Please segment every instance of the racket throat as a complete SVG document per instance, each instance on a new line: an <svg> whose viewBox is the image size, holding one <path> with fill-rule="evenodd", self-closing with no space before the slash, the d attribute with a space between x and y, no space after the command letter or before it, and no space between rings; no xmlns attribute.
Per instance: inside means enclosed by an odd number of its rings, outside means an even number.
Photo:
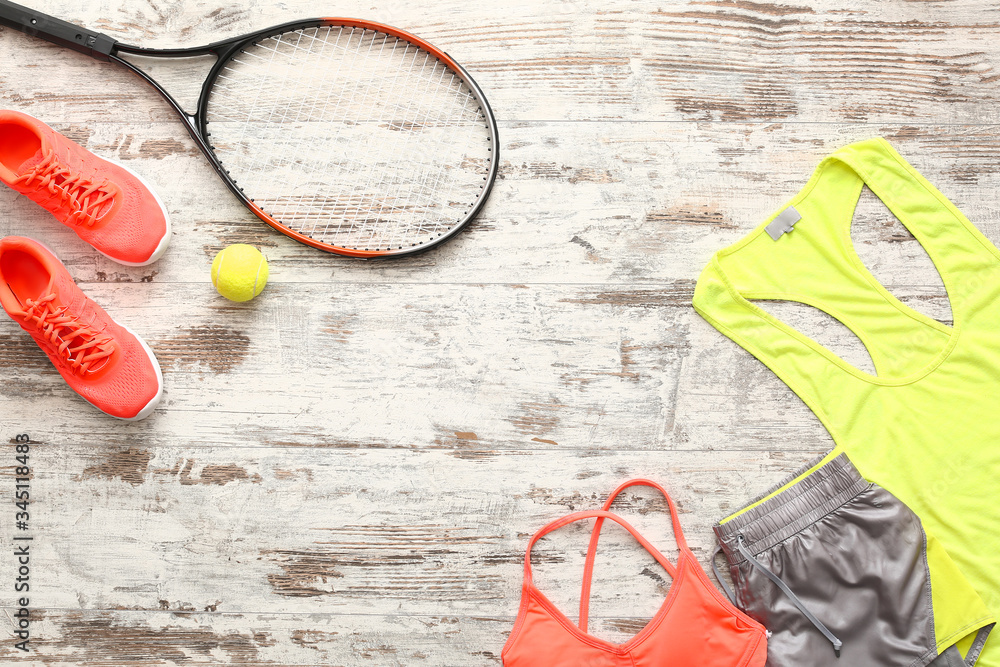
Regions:
<svg viewBox="0 0 1000 667"><path fill-rule="evenodd" d="M196 114L203 92L203 84L208 74L219 59L215 54L194 55L185 57L146 56L119 51L115 56L126 65L153 85L164 98L194 126Z"/></svg>

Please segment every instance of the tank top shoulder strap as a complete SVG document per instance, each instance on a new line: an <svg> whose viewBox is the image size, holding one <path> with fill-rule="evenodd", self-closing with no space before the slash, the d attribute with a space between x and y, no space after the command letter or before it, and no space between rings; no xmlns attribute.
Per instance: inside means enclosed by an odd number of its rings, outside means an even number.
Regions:
<svg viewBox="0 0 1000 667"><path fill-rule="evenodd" d="M611 493L602 507L602 511L609 511L617 497L628 488L636 486L646 486L658 490L664 497L667 503L675 539L679 548L682 553L689 552L681 527L676 507L672 499L664 488L656 482L645 479L634 479L623 483ZM587 633L589 614L589 604L591 596L591 590L596 552L604 520L603 518L598 518L593 528L586 558L580 602L579 627ZM672 577L676 576L674 571L670 568L666 568ZM660 553L657 549L653 556Z"/></svg>
<svg viewBox="0 0 1000 667"><path fill-rule="evenodd" d="M950 294L957 290L959 283L986 264L1000 264L1000 252L969 220L956 206L922 175L883 138L875 138L845 146L834 152L826 161L839 161L849 166L917 239L931 258Z"/></svg>
<svg viewBox="0 0 1000 667"><path fill-rule="evenodd" d="M762 361L790 386L830 428L826 409L845 404L841 399L875 385L902 385L917 381L947 357L958 338L948 327L902 304L875 279L857 256L850 235L854 208L865 184L873 191L924 247L940 273L951 302L956 325L977 305L975 295L968 295L969 286L981 282L984 275L995 275L1000 281L1000 252L935 188L882 139L872 139L841 148L820 163L807 185L782 208L741 241L716 253L697 281L693 307L710 323ZM758 306L754 300L790 300L817 307L849 327L867 347L878 375L863 372ZM790 209L798 219L788 233L775 233L767 227Z"/></svg>

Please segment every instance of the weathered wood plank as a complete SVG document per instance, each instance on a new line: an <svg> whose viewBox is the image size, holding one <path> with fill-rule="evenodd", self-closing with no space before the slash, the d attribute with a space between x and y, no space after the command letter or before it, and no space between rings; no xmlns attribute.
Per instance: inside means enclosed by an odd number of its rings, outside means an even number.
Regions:
<svg viewBox="0 0 1000 667"><path fill-rule="evenodd" d="M164 611L119 611L52 610L45 612L36 625L40 638L31 664L59 667L141 665L267 665L271 667L298 665L319 665L339 667L354 665L452 667L457 664L488 667L499 666L503 638L509 630L510 619L485 617L344 615L314 614L235 614ZM0 659L20 660L5 646L0 646ZM596 627L614 626L617 620L594 619Z"/></svg>
<svg viewBox="0 0 1000 667"><path fill-rule="evenodd" d="M123 41L158 47L200 44L332 10L404 27L447 50L479 80L500 117L510 120L594 120L802 121L915 122L981 123L997 121L996 64L1000 21L994 12L975 0L908 5L817 0L793 3L743 0L709 0L682 2L566 0L544 3L519 0L504 3L504 9L449 0L435 4L432 11L418 4L388 1L320 10L305 0L276 3L254 2L228 8L200 5L34 0L31 6L106 32ZM5 30L0 31L0 51L19 54L27 66L4 71L0 99L6 106L46 109L53 120L86 122L109 110L108 99L116 100L115 112L128 123L170 118L170 110L130 75ZM86 91L68 83L87 81Z"/></svg>
<svg viewBox="0 0 1000 667"><path fill-rule="evenodd" d="M688 541L703 564L712 550L710 522L731 511L729 487L757 493L784 476L815 452L762 453L751 463L742 452L593 452L577 457L555 449L500 456L490 450L410 451L374 450L340 451L260 445L237 448L193 444L185 447L110 446L97 442L79 446L40 443L33 445L32 604L54 619L51 633L40 628L40 652L61 655L60 635L92 627L97 648L90 656L101 660L103 646L135 623L163 628L169 638L187 627L195 658L204 640L224 645L228 621L218 616L202 617L203 612L250 615L243 627L279 636L289 624L280 614L308 615L299 630L318 632L314 640L337 652L353 650L322 634L324 626L353 624L364 638L418 622L436 626L440 616L456 617L463 629L485 618L493 636L484 637L476 630L446 649L453 665L461 654L477 665L473 648L495 658L518 607L523 551L528 537L545 523L568 512L595 507L619 481L638 475L663 481L677 501ZM620 638L636 631L660 604L670 580L623 530L608 526L597 563L593 605L599 635ZM536 583L574 618L589 523L561 530L535 547ZM663 501L650 489L627 491L615 507L671 557L675 552ZM149 627L136 629L134 640L155 648L157 635ZM141 610L178 612L173 615L124 613ZM5 466L1 478L10 482L14 470ZM13 446L2 446L4 457L12 458Z"/></svg>
<svg viewBox="0 0 1000 667"><path fill-rule="evenodd" d="M210 444L238 445L248 441L334 449L470 447L458 433L475 433L474 449L555 448L570 451L598 449L770 449L770 442L713 435L691 441L685 423L741 425L731 414L720 422L706 418L699 408L679 409L677 394L682 382L686 394L707 377L718 381L729 365L719 363L720 354L742 369L747 355L709 329L688 306L691 284L630 289L599 286L447 285L351 285L277 284L251 305L235 305L215 295L210 284L182 288L153 284L91 284L88 291L126 325L146 337L165 371L165 396L153 417L134 425L111 421L71 393L30 339L10 322L0 339L0 357L15 370L14 381L0 387L0 409L9 428L43 434L46 442L133 442L134 437L152 445L186 444L192 437ZM807 410L798 410L788 417L805 440L823 434ZM705 388L726 412L732 385L721 381ZM767 405L789 400L787 391L774 379L770 396L759 397ZM692 328L705 333L697 339L696 367L689 367Z"/></svg>
<svg viewBox="0 0 1000 667"><path fill-rule="evenodd" d="M127 268L102 257L31 202L7 189L0 190L0 233L29 235L54 247L80 282L159 282L207 285L211 257L226 244L245 241L262 247L270 262L273 282L361 283L603 283L633 285L695 280L713 252L743 236L804 186L819 160L840 146L882 133L933 183L954 201L989 238L1000 243L1000 217L991 194L1000 184L1000 140L989 126L911 128L891 126L781 124L771 125L608 123L560 124L504 124L501 175L483 215L458 237L442 247L416 257L367 263L335 257L293 242L267 227L235 201L187 139L173 140L171 125L159 122L123 133L119 124L100 123L84 131L76 124L57 127L85 141L92 150L126 163L156 184L172 215L175 229L166 257L151 267ZM874 211L858 218L862 229L875 228L859 239L861 245L881 243L873 256L888 269L878 276L892 286L941 284L932 271L911 272L911 259L923 253L915 242L907 242Z"/></svg>

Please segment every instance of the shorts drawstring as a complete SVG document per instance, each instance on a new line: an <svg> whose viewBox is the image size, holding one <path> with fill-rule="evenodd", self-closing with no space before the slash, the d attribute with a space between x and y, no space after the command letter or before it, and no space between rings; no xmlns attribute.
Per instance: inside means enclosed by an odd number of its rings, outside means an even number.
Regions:
<svg viewBox="0 0 1000 667"><path fill-rule="evenodd" d="M745 537L741 534L737 534L737 547L742 556L754 567L758 569L774 583L793 603L802 613L832 644L837 658L841 656L842 641L835 636L816 616L811 613L791 590L781 579L753 556L745 546ZM726 594L731 596L727 586ZM715 569L714 557L713 559L713 569Z"/></svg>

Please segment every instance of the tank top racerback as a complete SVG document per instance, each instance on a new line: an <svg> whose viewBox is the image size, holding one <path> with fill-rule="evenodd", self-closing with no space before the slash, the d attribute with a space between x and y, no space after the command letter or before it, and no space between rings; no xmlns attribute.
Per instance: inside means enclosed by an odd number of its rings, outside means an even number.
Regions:
<svg viewBox="0 0 1000 667"><path fill-rule="evenodd" d="M699 279L693 305L705 319L768 366L817 414L837 446L816 468L845 451L866 479L880 485L906 503L921 519L930 537L928 557L938 642L947 634L971 645L974 628L968 627L970 609L963 609L948 595L949 579L966 576L985 604L976 625L984 626L1000 615L1000 252L967 218L881 138L848 145L823 160L802 192L746 238L716 254ZM923 246L942 278L952 310L953 326L947 326L907 306L887 291L864 266L853 247L850 233L854 210L866 184ZM877 374L864 372L756 305L759 300L795 301L821 309L854 332L869 352ZM977 664L981 667L1000 667L1000 642L990 641Z"/></svg>

